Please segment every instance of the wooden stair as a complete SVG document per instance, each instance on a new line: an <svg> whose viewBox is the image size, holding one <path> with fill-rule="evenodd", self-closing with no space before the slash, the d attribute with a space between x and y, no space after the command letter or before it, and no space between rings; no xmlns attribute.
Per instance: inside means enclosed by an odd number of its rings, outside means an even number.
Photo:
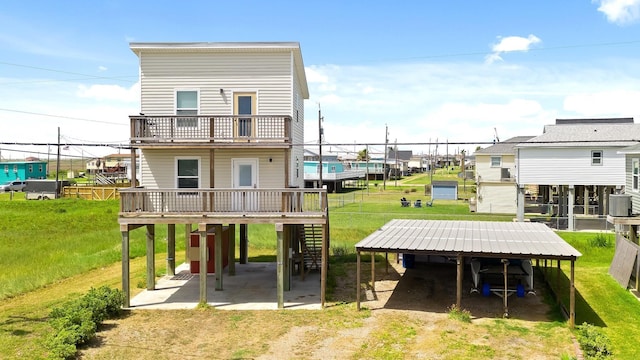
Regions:
<svg viewBox="0 0 640 360"><path fill-rule="evenodd" d="M299 231L299 238L301 249L301 262L303 265L304 273L307 273L312 270L321 270L322 248L322 225L308 225L300 226Z"/></svg>

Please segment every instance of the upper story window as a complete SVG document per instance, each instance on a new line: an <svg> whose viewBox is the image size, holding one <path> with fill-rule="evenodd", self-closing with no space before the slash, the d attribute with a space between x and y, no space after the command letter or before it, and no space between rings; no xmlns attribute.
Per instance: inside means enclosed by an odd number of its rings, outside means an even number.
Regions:
<svg viewBox="0 0 640 360"><path fill-rule="evenodd" d="M177 188L199 188L199 165L200 161L199 158L177 158L176 160Z"/></svg>
<svg viewBox="0 0 640 360"><path fill-rule="evenodd" d="M600 150L592 150L591 153L591 164L594 165L602 165L603 156L603 152Z"/></svg>
<svg viewBox="0 0 640 360"><path fill-rule="evenodd" d="M18 172L18 167L19 166L15 165L13 167L13 172L16 173Z"/></svg>
<svg viewBox="0 0 640 360"><path fill-rule="evenodd" d="M28 166L28 171L29 173L33 173L33 166L34 165L30 164Z"/></svg>
<svg viewBox="0 0 640 360"><path fill-rule="evenodd" d="M196 90L177 90L176 93L176 115L182 115L180 116L191 115L198 115L199 110L198 91ZM197 118L181 118L176 120L176 127L197 127Z"/></svg>
<svg viewBox="0 0 640 360"><path fill-rule="evenodd" d="M501 167L502 163L501 158L501 156L491 156L490 162L490 166L493 167Z"/></svg>
<svg viewBox="0 0 640 360"><path fill-rule="evenodd" d="M5 165L4 168L4 172L7 173L9 172L9 165Z"/></svg>
<svg viewBox="0 0 640 360"><path fill-rule="evenodd" d="M635 158L637 159L632 159L632 190L637 192L639 190L639 186L640 166L640 159Z"/></svg>

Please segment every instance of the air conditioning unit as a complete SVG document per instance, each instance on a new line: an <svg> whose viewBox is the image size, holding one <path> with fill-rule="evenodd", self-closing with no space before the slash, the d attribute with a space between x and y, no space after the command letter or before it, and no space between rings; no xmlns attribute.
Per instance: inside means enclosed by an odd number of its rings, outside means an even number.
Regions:
<svg viewBox="0 0 640 360"><path fill-rule="evenodd" d="M616 217L626 217L631 216L632 210L631 195L621 194L610 194L609 197L609 215Z"/></svg>

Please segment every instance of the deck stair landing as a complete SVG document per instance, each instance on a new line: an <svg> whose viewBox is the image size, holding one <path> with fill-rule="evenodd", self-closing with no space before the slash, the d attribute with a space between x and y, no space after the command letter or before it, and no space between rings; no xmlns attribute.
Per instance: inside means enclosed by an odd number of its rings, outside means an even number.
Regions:
<svg viewBox="0 0 640 360"><path fill-rule="evenodd" d="M321 270L322 233L322 225L308 224L299 228L299 238L301 249L301 253L304 273L307 273L311 270Z"/></svg>

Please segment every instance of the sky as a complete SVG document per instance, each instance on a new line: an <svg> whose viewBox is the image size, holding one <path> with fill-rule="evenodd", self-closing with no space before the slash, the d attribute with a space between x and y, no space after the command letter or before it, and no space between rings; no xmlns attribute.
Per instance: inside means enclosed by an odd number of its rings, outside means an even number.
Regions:
<svg viewBox="0 0 640 360"><path fill-rule="evenodd" d="M129 135L129 115L140 113L140 103L137 56L129 49L129 42L225 42L296 41L301 45L310 95L305 102L305 144L318 144L318 111L323 116L324 150L346 155L364 149L369 143L371 156L384 151L386 129L389 146L421 153L433 152L437 141L440 153L466 151L515 136L542 135L543 127L559 118L633 117L640 122L640 0L436 1L225 1L80 1L25 1L4 2L0 8L0 157L4 160L34 156L43 158L52 147L21 144L56 144L60 128L61 143L107 145L112 146L70 146L62 155L70 157L94 157L118 152L118 145L126 145Z"/></svg>

